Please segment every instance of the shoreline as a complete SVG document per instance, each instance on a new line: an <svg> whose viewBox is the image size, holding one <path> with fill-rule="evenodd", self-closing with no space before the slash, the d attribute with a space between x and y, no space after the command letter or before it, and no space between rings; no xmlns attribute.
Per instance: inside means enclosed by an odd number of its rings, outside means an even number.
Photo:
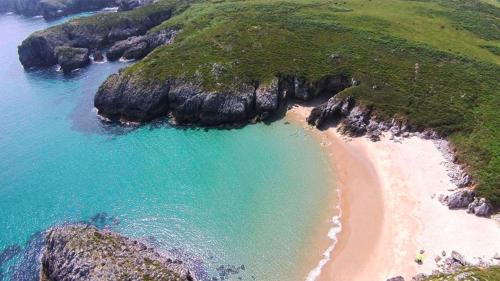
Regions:
<svg viewBox="0 0 500 281"><path fill-rule="evenodd" d="M447 160L432 140L426 140L416 137L394 140L385 136L378 142L374 142L364 137L350 138L337 132L335 126L322 131L311 127L305 122L312 106L294 105L287 113L286 117L314 135L328 154L336 177L337 186L341 191L339 201L341 209L341 232L336 235L337 241L331 254L331 258L322 269L318 278L306 280L350 281L385 280L399 275L409 280L418 273L430 274L438 268L437 255L443 261L453 250L463 254L469 263L496 262L492 257L500 251L500 225L494 220L468 214L463 210L450 210L436 199L441 194L448 194L457 187L451 182L446 166ZM418 250L425 250L425 259L422 265L418 265L413 261ZM441 256L444 250L446 257Z"/></svg>

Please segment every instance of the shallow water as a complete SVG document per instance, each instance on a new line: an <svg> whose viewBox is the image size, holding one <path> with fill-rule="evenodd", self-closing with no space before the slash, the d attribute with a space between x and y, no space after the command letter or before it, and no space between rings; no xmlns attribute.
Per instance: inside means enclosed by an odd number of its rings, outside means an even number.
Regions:
<svg viewBox="0 0 500 281"><path fill-rule="evenodd" d="M32 32L49 26L43 19L0 15L0 139L0 279L31 280L36 276L36 261L39 255L40 233L52 225L80 221L90 221L102 227L109 227L126 235L145 240L194 264L208 276L219 276L221 265L245 266L238 274L227 276L232 280L304 280L309 270L299 265L302 261L320 259L323 251L311 238L330 203L332 184L328 162L315 140L300 128L283 120L269 125L259 124L231 130L174 129L163 121L133 129L104 125L96 118L92 103L94 93L105 78L127 64L121 63L96 64L66 76L52 69L25 72L17 59L17 45Z"/></svg>

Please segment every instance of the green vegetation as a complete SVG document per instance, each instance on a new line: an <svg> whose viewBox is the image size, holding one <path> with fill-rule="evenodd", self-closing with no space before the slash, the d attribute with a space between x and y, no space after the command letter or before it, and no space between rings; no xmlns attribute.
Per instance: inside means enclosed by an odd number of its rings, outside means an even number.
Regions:
<svg viewBox="0 0 500 281"><path fill-rule="evenodd" d="M279 74L292 74L315 80L325 75L344 73L362 82L359 86L348 89L343 94L351 94L360 102L373 109L379 118L390 119L394 117L404 120L417 129L431 128L449 137L456 149L459 161L466 163L470 172L478 182L478 194L489 198L495 205L500 205L500 95L499 17L500 7L489 3L471 0L448 1L350 0L339 2L326 0L274 1L257 0L241 1L194 1L155 30L176 26L184 31L177 36L175 44L157 49L145 59L127 70L127 74L141 75L148 79L164 79L170 76L177 76L200 81L208 89L232 88L240 83L255 81L266 83Z"/></svg>
<svg viewBox="0 0 500 281"><path fill-rule="evenodd" d="M147 57L125 71L125 75L136 75L145 79L163 80L172 76L199 81L207 90L232 89L243 83L259 82L267 83L280 74L292 74L313 81L330 74L345 74L361 82L359 86L348 88L341 95L353 95L357 101L373 110L379 118L389 120L395 117L417 129L433 129L449 138L457 151L458 160L465 164L476 181L479 195L489 198L495 205L500 206L500 9L497 0L414 0L294 0L161 0L153 5L122 13L102 15L73 20L71 24L101 28L128 21L138 21L160 10L172 10L174 16L151 31L174 27L183 29L177 36L174 44L157 49Z"/></svg>
<svg viewBox="0 0 500 281"><path fill-rule="evenodd" d="M491 267L486 269L476 268L467 268L456 273L449 275L439 275L430 277L424 280L427 281L453 281L457 280L470 281L495 281L500 280L500 267L496 266L497 267ZM458 278L461 277L461 279Z"/></svg>

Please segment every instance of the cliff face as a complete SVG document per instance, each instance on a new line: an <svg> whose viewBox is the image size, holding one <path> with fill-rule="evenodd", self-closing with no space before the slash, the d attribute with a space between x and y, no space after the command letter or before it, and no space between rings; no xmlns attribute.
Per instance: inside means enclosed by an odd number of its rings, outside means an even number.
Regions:
<svg viewBox="0 0 500 281"><path fill-rule="evenodd" d="M166 257L160 254L153 249L140 242L132 240L107 230L102 231L92 226L84 225L71 225L62 227L56 227L47 231L45 235L45 245L41 261L42 265L40 275L42 281L103 280L157 280L188 281L194 279L181 261Z"/></svg>
<svg viewBox="0 0 500 281"><path fill-rule="evenodd" d="M163 81L144 79L137 75L127 75L126 72L110 76L100 88L95 97L95 105L100 115L112 120L146 121L171 113L178 124L197 124L205 126L213 126L227 124L239 124L248 122L252 120L265 120L275 113L286 98L293 98L301 100L308 100L323 93L337 93L350 85L346 76L328 76L316 82L311 82L292 76L282 76L265 85L257 85L244 84L230 91L204 91L200 85L174 78L167 79Z"/></svg>
<svg viewBox="0 0 500 281"><path fill-rule="evenodd" d="M85 58L80 57L82 52L72 52L73 56L70 53L66 52L65 60L70 67L64 70L71 71L71 70L85 65L89 62L88 58L91 51L98 50L130 37L134 37L135 41L121 44L126 48L120 49L122 52L128 51L130 58L141 58L158 46L162 44L169 43L176 31L172 30L150 34L143 36L148 30L157 25L170 18L172 13L170 9L150 9L149 13L145 13L144 18L133 20L125 16L123 17L111 18L116 15L104 15L113 23L109 24L103 24L98 21L94 22L88 21L84 23L77 20L35 33L25 39L18 48L19 59L23 66L27 69L34 67L45 67L54 65L60 62L58 50L71 48L86 49L85 53L87 54Z"/></svg>

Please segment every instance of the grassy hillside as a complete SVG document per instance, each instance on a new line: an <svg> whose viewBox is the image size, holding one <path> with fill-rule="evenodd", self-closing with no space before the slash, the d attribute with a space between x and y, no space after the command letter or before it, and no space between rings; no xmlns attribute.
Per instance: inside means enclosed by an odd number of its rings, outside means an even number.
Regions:
<svg viewBox="0 0 500 281"><path fill-rule="evenodd" d="M230 88L242 82L259 81L265 83L278 74L294 74L313 80L328 74L345 73L362 83L342 94L353 94L357 101L373 109L381 119L394 118L405 120L416 129L431 128L448 137L456 147L459 160L467 164L470 172L478 183L478 193L500 206L500 9L497 0L482 1L466 0L444 1L362 0L332 1L328 0L302 0L298 1L256 0L241 1L220 0L216 1L194 1L186 6L174 17L155 30L176 26L183 29L173 45L160 48L126 71L149 79L164 79L171 75L200 80L207 89Z"/></svg>

